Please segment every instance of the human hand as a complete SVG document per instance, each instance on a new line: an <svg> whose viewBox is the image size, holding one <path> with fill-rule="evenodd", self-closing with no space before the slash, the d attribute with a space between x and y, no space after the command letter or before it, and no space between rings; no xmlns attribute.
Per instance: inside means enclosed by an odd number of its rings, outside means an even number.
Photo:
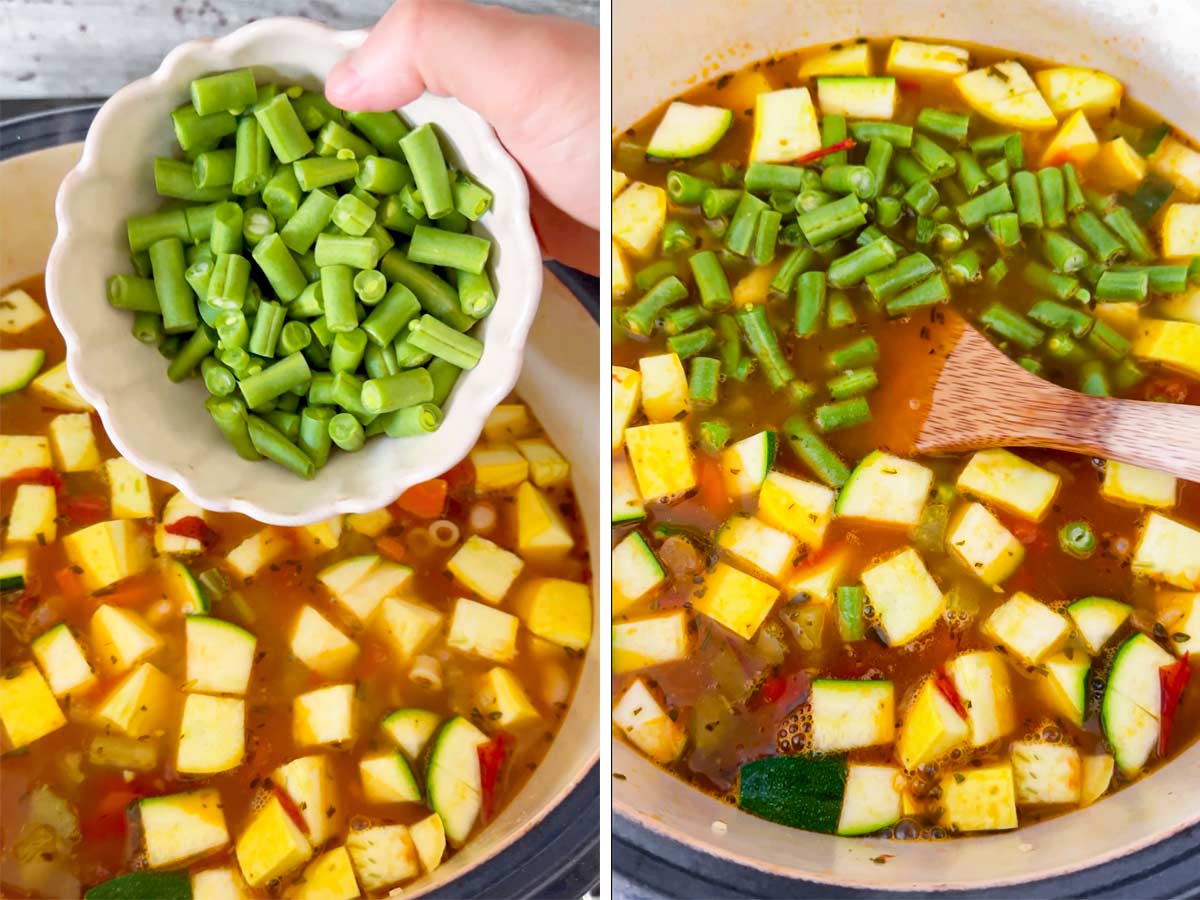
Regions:
<svg viewBox="0 0 1200 900"><path fill-rule="evenodd" d="M599 37L596 29L564 19L519 14L498 7L482 7L458 0L398 0L372 30L364 44L341 60L326 79L326 96L334 105L353 110L390 110L410 102L426 90L439 95L455 97L481 114L494 128L503 144L523 168L531 186L531 215L545 255L593 274L599 274L599 89Z"/></svg>

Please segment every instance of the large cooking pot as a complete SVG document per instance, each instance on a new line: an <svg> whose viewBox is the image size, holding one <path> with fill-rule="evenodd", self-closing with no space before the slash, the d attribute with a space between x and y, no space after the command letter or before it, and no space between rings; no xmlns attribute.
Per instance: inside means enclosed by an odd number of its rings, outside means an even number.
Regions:
<svg viewBox="0 0 1200 900"><path fill-rule="evenodd" d="M888 4L875 0L617 0L613 7L613 123L615 135L691 85L777 53L853 37L901 35L978 43L1056 61L1100 67L1124 82L1130 94L1192 135L1200 135L1200 0L902 0ZM617 739L613 750L614 812L660 838L774 876L805 879L852 888L925 891L994 888L1091 868L1164 840L1200 822L1200 746L1196 746L1153 775L1091 807L1012 832L925 843L824 836L779 826L746 814L681 782ZM882 854L894 854L883 866L873 861Z"/></svg>
<svg viewBox="0 0 1200 900"><path fill-rule="evenodd" d="M598 882L598 724L600 652L598 639L588 649L576 694L545 760L501 814L431 876L413 884L406 897L430 893L441 897L578 898ZM591 314L558 280L547 276L537 318L532 329L517 390L539 418L555 444L569 460L593 559L599 555L599 480L595 449L598 439L599 330ZM0 125L0 286L41 273L55 233L54 199L60 180L79 158L82 138L97 108L88 106L11 120ZM579 273L558 269L559 273L590 307L594 288ZM104 302L102 290L97 297L75 297L72 302Z"/></svg>

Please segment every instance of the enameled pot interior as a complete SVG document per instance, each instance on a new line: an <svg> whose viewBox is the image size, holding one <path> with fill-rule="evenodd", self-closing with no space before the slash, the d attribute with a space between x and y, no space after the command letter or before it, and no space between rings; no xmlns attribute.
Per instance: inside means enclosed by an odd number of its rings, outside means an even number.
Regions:
<svg viewBox="0 0 1200 900"><path fill-rule="evenodd" d="M1200 135L1200 108L1194 92L1200 81L1200 4L1192 0L1000 0L910 0L892 5L866 0L657 0L649 4L613 4L613 123L615 135L691 85L778 53L859 36L925 37L987 45L1057 62L1099 67L1123 81L1132 95L1193 136ZM645 827L696 849L775 874L858 887L904 890L970 889L1042 879L1096 865L1152 844L1200 820L1200 746L1195 746L1155 774L1091 807L1012 832L930 843L828 837L778 826L745 814L669 776L618 739L613 753L615 810ZM894 854L884 867L872 861L883 853Z"/></svg>
<svg viewBox="0 0 1200 900"><path fill-rule="evenodd" d="M572 464L574 484L585 524L600 522L598 471L594 449L598 441L599 331L586 311L555 278L547 278L537 319L532 330L517 391L532 408L554 442ZM435 872L434 876L405 888L406 897L444 890L452 880L486 863L535 827L586 775L598 760L599 730L595 711L599 704L599 641L593 640L585 660L576 694L545 759L521 791L492 822ZM54 199L59 181L78 159L81 145L72 144L18 156L0 163L0 285L7 285L42 272L55 233ZM599 529L591 524L586 526L592 559L599 559Z"/></svg>

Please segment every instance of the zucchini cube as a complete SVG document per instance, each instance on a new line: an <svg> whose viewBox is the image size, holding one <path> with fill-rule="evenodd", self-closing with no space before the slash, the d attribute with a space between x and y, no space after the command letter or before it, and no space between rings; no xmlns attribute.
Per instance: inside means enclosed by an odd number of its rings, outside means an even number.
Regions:
<svg viewBox="0 0 1200 900"><path fill-rule="evenodd" d="M329 756L324 754L313 754L294 759L276 769L271 778L281 787L293 801L306 825L306 829L310 843L315 847L321 846L341 831L344 818L339 801L338 782Z"/></svg>
<svg viewBox="0 0 1200 900"><path fill-rule="evenodd" d="M119 519L97 523L63 536L62 543L69 562L83 569L82 577L88 590L94 592L143 571L151 565L152 559L149 544L131 520Z"/></svg>
<svg viewBox="0 0 1200 900"><path fill-rule="evenodd" d="M521 556L532 562L551 562L561 559L574 547L574 539L568 526L556 507L549 498L530 482L524 482L519 487L516 494L517 508L517 549Z"/></svg>
<svg viewBox="0 0 1200 900"><path fill-rule="evenodd" d="M152 734L164 725L174 703L175 686L165 674L150 663L143 663L131 672L106 696L97 709L95 715L97 719L110 725L129 737L140 738Z"/></svg>
<svg viewBox="0 0 1200 900"><path fill-rule="evenodd" d="M226 556L226 562L238 576L244 579L252 578L261 568L270 564L290 549L290 543L283 532L271 526L267 526L245 539Z"/></svg>
<svg viewBox="0 0 1200 900"><path fill-rule="evenodd" d="M49 422L48 433L60 471L71 472L89 471L100 466L100 457L93 430L91 418L88 413L68 413L59 415Z"/></svg>
<svg viewBox="0 0 1200 900"><path fill-rule="evenodd" d="M57 504L55 488L49 486L25 483L17 486L5 536L8 544L29 543L49 544L55 541L57 534Z"/></svg>
<svg viewBox="0 0 1200 900"><path fill-rule="evenodd" d="M1178 498L1178 481L1169 474L1115 461L1108 461L1105 466L1104 478L1101 487L1101 494L1110 501L1123 504L1161 508L1174 507Z"/></svg>
<svg viewBox="0 0 1200 900"><path fill-rule="evenodd" d="M326 677L335 678L344 674L357 660L359 653L358 644L349 638L312 606L304 606L296 618L289 635L289 647L292 654L311 670Z"/></svg>
<svg viewBox="0 0 1200 900"><path fill-rule="evenodd" d="M934 627L944 611L945 599L937 583L929 573L920 555L913 548L908 548L864 570L860 576L890 647L900 646L913 640Z"/></svg>
<svg viewBox="0 0 1200 900"><path fill-rule="evenodd" d="M565 648L578 651L586 649L591 638L592 620L591 592L587 584L560 578L535 578L524 583L518 591L513 602L514 611L532 634Z"/></svg>
<svg viewBox="0 0 1200 900"><path fill-rule="evenodd" d="M102 668L111 673L125 672L163 647L163 641L156 631L150 627L140 615L132 610L105 604L96 609L90 622L92 648Z"/></svg>
<svg viewBox="0 0 1200 900"><path fill-rule="evenodd" d="M359 774L365 799L371 803L387 804L392 803L422 803L422 795L415 777L404 755L397 750L364 756L359 762Z"/></svg>
<svg viewBox="0 0 1200 900"><path fill-rule="evenodd" d="M862 835L874 833L899 821L902 813L902 792L898 785L903 783L901 770L893 766L852 763L847 768L845 791L837 827L838 835Z"/></svg>
<svg viewBox="0 0 1200 900"><path fill-rule="evenodd" d="M1094 655L1099 654L1105 645L1130 615L1132 608L1128 605L1109 598L1093 596L1076 601L1067 607L1067 612L1074 623L1077 633L1090 653Z"/></svg>
<svg viewBox="0 0 1200 900"><path fill-rule="evenodd" d="M350 855L363 890L369 893L390 887L420 874L420 867L416 851L406 826L397 824L371 827L351 832L346 841L346 847Z"/></svg>
<svg viewBox="0 0 1200 900"><path fill-rule="evenodd" d="M966 73L969 69L969 52L964 48L951 45L921 42L898 38L891 43L885 67L888 74L908 78L947 79Z"/></svg>
<svg viewBox="0 0 1200 900"><path fill-rule="evenodd" d="M1081 652L1077 651L1072 653L1060 652L1046 658L1042 664L1046 673L1041 684L1042 693L1052 707L1066 719L1078 726L1083 726L1087 702L1087 680L1090 669L1090 659Z"/></svg>
<svg viewBox="0 0 1200 900"><path fill-rule="evenodd" d="M849 681L818 679L813 681L809 702L812 719L811 741L814 752L825 753L889 744L893 741L895 712L893 683L889 681Z"/></svg>
<svg viewBox="0 0 1200 900"><path fill-rule="evenodd" d="M24 469L40 469L52 467L52 460L48 438L42 436L0 435L0 479L5 479Z"/></svg>
<svg viewBox="0 0 1200 900"><path fill-rule="evenodd" d="M501 602L524 567L523 559L480 535L470 535L447 561L446 567L464 586L494 605ZM520 524L520 511L517 518Z"/></svg>
<svg viewBox="0 0 1200 900"><path fill-rule="evenodd" d="M693 604L696 611L702 613L747 640L752 638L771 609L779 595L779 589L775 586L742 572L723 562L719 562L707 575L701 589L694 595Z"/></svg>
<svg viewBox="0 0 1200 900"><path fill-rule="evenodd" d="M187 695L183 709L176 762L176 768L180 773L194 775L208 775L230 770L240 765L244 757L245 713L244 701L239 698L220 697L194 693Z"/></svg>
<svg viewBox="0 0 1200 900"><path fill-rule="evenodd" d="M122 457L115 457L105 461L105 469L110 489L110 505L111 513L115 518L124 519L151 518L155 514L147 476Z"/></svg>
<svg viewBox="0 0 1200 900"><path fill-rule="evenodd" d="M479 494L513 489L529 477L529 463L510 443L489 445L476 445L469 455L475 471L475 486Z"/></svg>
<svg viewBox="0 0 1200 900"><path fill-rule="evenodd" d="M352 743L356 737L356 704L354 684L336 684L314 690L297 696L293 701L293 737L298 747L325 746L340 746Z"/></svg>
<svg viewBox="0 0 1200 900"><path fill-rule="evenodd" d="M187 677L185 689L220 694L243 695L247 689L255 656L257 641L255 636L234 624L217 618L193 615L186 618L185 630L186 636Z"/></svg>
<svg viewBox="0 0 1200 900"><path fill-rule="evenodd" d="M515 441L515 445L520 453L525 457L529 464L530 478L537 487L546 488L565 483L570 476L570 464L546 438L532 438Z"/></svg>
<svg viewBox="0 0 1200 900"><path fill-rule="evenodd" d="M943 826L958 832L992 831L1013 829L1018 826L1013 768L1009 761L947 773L940 781L943 811L940 822Z"/></svg>
<svg viewBox="0 0 1200 900"><path fill-rule="evenodd" d="M964 566L986 584L994 586L1009 578L1020 566L1025 556L1024 546L984 505L970 501L953 515L946 534L946 546Z"/></svg>
<svg viewBox="0 0 1200 900"><path fill-rule="evenodd" d="M0 678L0 722L3 726L11 750L19 749L56 730L66 724L66 720L49 685L32 662L9 668Z"/></svg>
<svg viewBox="0 0 1200 900"><path fill-rule="evenodd" d="M615 525L641 521L646 517L645 507L627 456L623 451L612 460L611 473L612 480L611 487L611 522Z"/></svg>
<svg viewBox="0 0 1200 900"><path fill-rule="evenodd" d="M414 763L420 760L422 752L440 725L442 718L439 714L428 710L416 708L402 708L387 715L381 723L381 729L393 742L403 750L409 760Z"/></svg>
<svg viewBox="0 0 1200 900"><path fill-rule="evenodd" d="M641 496L646 502L656 502L688 491L697 486L690 441L686 426L681 422L667 422L628 428L625 433L626 446Z"/></svg>
<svg viewBox="0 0 1200 900"><path fill-rule="evenodd" d="M285 894L286 900L353 900L361 896L351 859L345 846L339 846L324 853L312 860L305 868L300 878L289 887Z"/></svg>
<svg viewBox="0 0 1200 900"><path fill-rule="evenodd" d="M221 795L216 788L203 788L199 790L143 799L138 804L147 863L153 869L170 868L217 852L228 844L229 838L223 813Z"/></svg>
<svg viewBox="0 0 1200 900"><path fill-rule="evenodd" d="M651 595L667 581L665 571L643 536L636 531L631 533L614 548L611 555L612 585L612 616L619 616L643 599Z"/></svg>
<svg viewBox="0 0 1200 900"><path fill-rule="evenodd" d="M740 515L729 519L718 533L718 546L737 562L761 577L773 583L779 583L793 565L797 547L796 539L789 533L771 526L757 518Z"/></svg>
<svg viewBox="0 0 1200 900"><path fill-rule="evenodd" d="M686 658L690 648L687 614L682 608L664 614L616 623L612 626L612 672L617 675L643 668Z"/></svg>
<svg viewBox="0 0 1200 900"><path fill-rule="evenodd" d="M66 623L61 623L42 634L31 643L30 648L54 695L60 697L73 693L84 694L96 683L96 677L80 645Z"/></svg>
<svg viewBox="0 0 1200 900"><path fill-rule="evenodd" d="M500 663L510 663L517 655L516 640L520 623L516 616L465 598L459 598L455 604L446 641L448 647Z"/></svg>
<svg viewBox="0 0 1200 900"><path fill-rule="evenodd" d="M1186 590L1200 590L1200 530L1196 529L1153 511L1146 518L1140 539L1135 549L1132 567L1136 574L1173 585Z"/></svg>
<svg viewBox="0 0 1200 900"><path fill-rule="evenodd" d="M1017 592L993 611L983 625L983 632L1001 643L1015 656L1027 665L1035 665L1062 647L1069 635L1071 625L1065 617L1025 592Z"/></svg>
<svg viewBox="0 0 1200 900"><path fill-rule="evenodd" d="M956 486L960 492L967 493L1007 511L1032 521L1042 521L1061 487L1061 476L1040 467L1004 449L989 449L975 452L959 476Z"/></svg>
<svg viewBox="0 0 1200 900"><path fill-rule="evenodd" d="M887 120L893 117L898 95L895 77L835 76L817 78L818 103L824 115L842 115L850 118Z"/></svg>
<svg viewBox="0 0 1200 900"><path fill-rule="evenodd" d="M958 714L954 707L938 688L934 680L930 678L923 683L905 714L896 746L896 757L907 770L912 771L926 764L935 762L969 741L970 731L968 722Z"/></svg>
<svg viewBox="0 0 1200 900"><path fill-rule="evenodd" d="M390 597L384 600L372 624L388 641L395 655L395 662L404 664L419 652L441 628L444 617L440 611L418 602L401 598Z"/></svg>
<svg viewBox="0 0 1200 900"><path fill-rule="evenodd" d="M502 667L493 667L483 676L481 685L476 696L476 705L489 721L502 728L519 728L540 720L541 715L530 699L521 682L511 671Z"/></svg>
<svg viewBox="0 0 1200 900"><path fill-rule="evenodd" d="M754 130L749 158L749 162L769 162L786 163L813 152L821 147L821 137L815 108L810 93L805 87L759 92L754 98Z"/></svg>
<svg viewBox="0 0 1200 900"><path fill-rule="evenodd" d="M767 524L791 534L812 550L820 549L833 516L835 493L824 485L804 480L772 470L767 476L759 492L756 516Z"/></svg>
<svg viewBox="0 0 1200 900"><path fill-rule="evenodd" d="M661 764L669 764L680 756L688 740L683 729L674 722L648 688L643 680L639 678L632 683L613 708L612 719L618 731L651 759Z"/></svg>
<svg viewBox="0 0 1200 900"><path fill-rule="evenodd" d="M1079 751L1074 746L1036 741L1021 741L1012 743L1010 750L1014 777L1017 805L1079 804L1081 789L1081 763Z"/></svg>
<svg viewBox="0 0 1200 900"><path fill-rule="evenodd" d="M308 861L314 851L309 841L276 796L271 796L265 805L254 814L236 843L235 854L243 876L252 887L259 887L286 874Z"/></svg>

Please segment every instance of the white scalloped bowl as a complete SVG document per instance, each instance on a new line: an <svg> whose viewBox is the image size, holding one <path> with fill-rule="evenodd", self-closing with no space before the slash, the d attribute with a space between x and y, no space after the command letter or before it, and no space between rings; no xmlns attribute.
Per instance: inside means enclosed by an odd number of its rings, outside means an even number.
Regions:
<svg viewBox="0 0 1200 900"><path fill-rule="evenodd" d="M529 217L529 191L523 174L482 117L456 100L425 94L400 111L412 123L435 122L450 162L467 170L495 194L494 207L476 223L476 231L494 240L489 267L498 291L496 308L477 330L485 348L478 366L461 376L447 402L443 425L433 434L401 439L378 438L355 454L335 452L313 480L305 481L272 463L241 460L225 441L202 407L207 394L199 378L172 385L158 351L131 338L131 315L106 303L106 280L110 274L131 271L124 220L161 204L153 186L152 159L177 151L169 113L187 100L190 80L203 75L251 65L259 79L275 78L317 89L335 62L365 39L365 31L337 31L304 19L274 18L255 22L219 39L187 42L169 53L156 72L121 89L103 105L89 131L80 163L64 179L55 206L59 232L47 263L46 280L50 310L66 340L68 369L75 388L95 406L118 451L145 472L172 484L205 509L238 512L271 524L298 525L343 513L371 511L395 499L405 488L440 474L468 454L488 414L514 386L542 288L541 256Z"/></svg>

